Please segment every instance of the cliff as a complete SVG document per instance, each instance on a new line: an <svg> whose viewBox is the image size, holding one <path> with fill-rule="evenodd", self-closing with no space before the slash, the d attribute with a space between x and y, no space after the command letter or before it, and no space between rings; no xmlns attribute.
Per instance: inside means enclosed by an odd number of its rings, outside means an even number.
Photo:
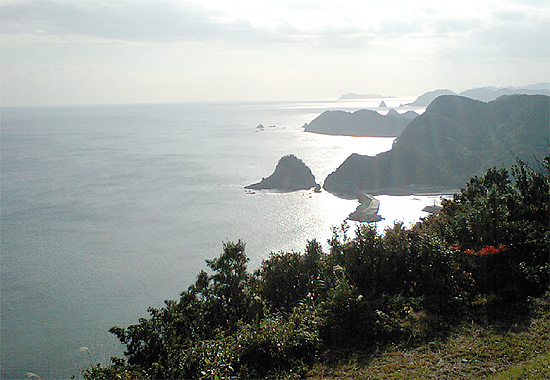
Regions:
<svg viewBox="0 0 550 380"><path fill-rule="evenodd" d="M395 142L392 150L380 154L375 157L352 155L335 171L326 178L323 188L333 193L351 195L366 192L377 194L400 193L404 194L425 191L431 191L462 186L468 178L479 174L493 166L509 166L515 162L515 157L530 162L535 157L541 158L549 153L549 97L541 95L514 95L486 103L459 96L441 96L431 103L424 114L414 119Z"/></svg>
<svg viewBox="0 0 550 380"><path fill-rule="evenodd" d="M305 190L313 188L319 188L311 171L300 159L293 155L287 155L280 159L273 173L268 178L263 178L260 182L246 186L245 188L258 190L265 189L273 189L287 191Z"/></svg>
<svg viewBox="0 0 550 380"><path fill-rule="evenodd" d="M325 111L309 123L305 125L305 131L308 132L332 135L360 136L383 137L394 137L399 136L409 123L418 115L412 111L402 115L393 109L386 115L381 115L375 111L369 110L359 110L352 113L343 111Z"/></svg>

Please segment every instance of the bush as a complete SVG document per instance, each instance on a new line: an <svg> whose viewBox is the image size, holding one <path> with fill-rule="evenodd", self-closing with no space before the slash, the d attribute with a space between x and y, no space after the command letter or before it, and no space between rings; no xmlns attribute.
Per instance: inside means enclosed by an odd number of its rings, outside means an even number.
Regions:
<svg viewBox="0 0 550 380"><path fill-rule="evenodd" d="M263 300L265 300L270 307L277 311L291 311L298 303L309 295L322 291L321 270L323 254L320 244L314 240L308 243L305 254L295 252L285 253L281 252L272 255L262 263L261 267L256 274L259 280L259 293Z"/></svg>
<svg viewBox="0 0 550 380"><path fill-rule="evenodd" d="M488 294L499 303L523 301L527 296L541 295L548 289L550 268L548 250L550 245L549 218L550 182L549 178L550 156L545 158L544 163L537 171L520 162L514 167L511 175L505 170L490 169L483 178L475 177L469 181L464 190L452 200L445 203L440 215L425 223L425 227L437 233L445 242L463 254L465 264L472 273L479 293Z"/></svg>

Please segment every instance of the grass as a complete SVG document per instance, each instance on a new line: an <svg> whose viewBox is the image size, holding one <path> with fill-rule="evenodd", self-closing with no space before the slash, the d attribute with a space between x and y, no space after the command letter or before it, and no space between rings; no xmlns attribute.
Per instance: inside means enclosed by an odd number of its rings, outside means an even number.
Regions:
<svg viewBox="0 0 550 380"><path fill-rule="evenodd" d="M501 372L492 376L488 377L488 380L505 380L515 379L538 380L545 380L550 379L550 351L544 355L510 368L510 369Z"/></svg>
<svg viewBox="0 0 550 380"><path fill-rule="evenodd" d="M313 379L353 378L362 379L477 379L484 378L493 380L510 379L550 379L550 303L548 299L541 299L536 302L530 319L484 324L465 324L452 331L447 338L427 343L415 348L405 348L392 346L377 354L348 356L335 364L319 363L308 372L308 378Z"/></svg>

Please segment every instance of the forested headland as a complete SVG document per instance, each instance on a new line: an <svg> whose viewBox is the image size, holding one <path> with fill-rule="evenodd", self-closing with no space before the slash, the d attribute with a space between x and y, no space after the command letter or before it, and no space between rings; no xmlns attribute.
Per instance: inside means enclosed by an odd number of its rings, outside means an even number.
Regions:
<svg viewBox="0 0 550 380"><path fill-rule="evenodd" d="M519 160L509 169L491 168L482 175L471 178L453 198L444 202L441 211L422 220L409 229L398 223L380 235L371 225L360 225L354 233L345 225L335 229L328 250L312 239L302 252L274 252L255 272L248 269L244 242L226 242L220 256L207 261L208 271L201 271L192 285L176 300L167 300L164 307L149 309L150 316L129 327L114 327L110 330L126 347L125 358L113 358L110 365L93 365L82 373L86 379L140 378L145 379L221 378L283 378L306 377L315 365L331 363L357 355L373 358L387 347L416 347L427 342L443 341L456 326L500 326L507 321L519 321L528 327L535 305L548 318L548 296L550 276L550 232L549 223L550 155L528 164ZM542 345L539 359L533 352L525 353L525 360L548 360L544 355L550 348ZM470 360L465 352L457 360Z"/></svg>
<svg viewBox="0 0 550 380"><path fill-rule="evenodd" d="M428 192L443 188L460 188L470 177L482 175L489 168L495 166L511 167L516 158L529 162L534 158L547 155L550 126L549 105L550 97L542 95L514 95L500 98L487 103L459 96L440 96L431 103L423 114L411 121L394 143L392 149L374 157L352 154L332 173L325 179L323 188L332 193L350 196L365 192L375 194L409 194L416 191Z"/></svg>

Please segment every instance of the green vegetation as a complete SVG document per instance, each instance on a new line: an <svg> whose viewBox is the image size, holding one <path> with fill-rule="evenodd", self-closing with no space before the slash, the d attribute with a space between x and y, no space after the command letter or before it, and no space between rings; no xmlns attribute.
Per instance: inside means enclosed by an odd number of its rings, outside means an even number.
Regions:
<svg viewBox="0 0 550 380"><path fill-rule="evenodd" d="M326 190L337 194L354 195L364 192L371 193L410 192L437 187L460 187L470 178L476 175L480 176L492 166L511 167L516 158L532 163L534 157L544 157L548 151L550 123L549 108L550 97L541 95L513 95L487 103L457 96L442 96L434 100L423 114L413 120L395 142L392 150L380 154L375 157L352 155L345 160L340 167L326 178L323 186Z"/></svg>
<svg viewBox="0 0 550 380"><path fill-rule="evenodd" d="M453 328L449 335L415 347L403 347L403 345L391 345L384 350L373 355L363 355L356 353L332 362L317 363L306 375L311 379L340 379L345 378L410 380L415 379L478 379L482 378L493 379L550 379L550 295L530 302L530 317L524 319L518 318L490 323L464 323Z"/></svg>
<svg viewBox="0 0 550 380"><path fill-rule="evenodd" d="M126 347L125 359L113 358L110 366L93 366L84 372L85 379L150 378L275 378L346 376L355 373L360 377L393 378L449 377L459 371L448 363L470 363L467 371L457 373L463 377L492 374L507 366L511 374L519 378L525 373L540 371L548 361L548 299L543 296L549 291L550 271L550 232L549 223L550 155L534 169L519 161L512 171L490 169L484 176L471 179L462 191L444 204L441 212L425 219L409 229L398 223L380 235L369 225L360 226L352 235L346 225L335 229L328 253L315 241L310 241L303 253L273 253L254 274L248 271L244 242L226 243L220 257L207 261L210 273L203 271L178 300L167 300L164 307L149 310L150 316L126 328L115 327L111 330ZM338 364L346 360L355 363L339 372ZM416 354L419 362L409 362L405 358ZM381 357L391 358L384 363L378 361Z"/></svg>

